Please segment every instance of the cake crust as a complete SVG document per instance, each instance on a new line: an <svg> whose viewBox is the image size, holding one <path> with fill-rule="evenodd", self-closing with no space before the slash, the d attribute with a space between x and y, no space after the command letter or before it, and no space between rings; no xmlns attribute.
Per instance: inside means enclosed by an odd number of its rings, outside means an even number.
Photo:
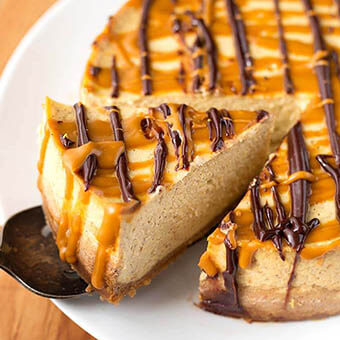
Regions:
<svg viewBox="0 0 340 340"><path fill-rule="evenodd" d="M289 290L289 296L287 301L287 284L292 268L295 254L287 248L285 264L281 265L281 260L276 252L260 250L255 254L248 269L239 269L237 276L240 303L244 311L244 319L251 321L287 321L313 319L319 319L340 313L340 285L336 279L340 274L340 249L336 248L324 255L322 259L307 260L300 257L295 273L295 280ZM225 298L225 287L223 277L221 272L214 277L210 277L203 272L200 278L201 307L205 310L222 315L231 316L224 304Z"/></svg>

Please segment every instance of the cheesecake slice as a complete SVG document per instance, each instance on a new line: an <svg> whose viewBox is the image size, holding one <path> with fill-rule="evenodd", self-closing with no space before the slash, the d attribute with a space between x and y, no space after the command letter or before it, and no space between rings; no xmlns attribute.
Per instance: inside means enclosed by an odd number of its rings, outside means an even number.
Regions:
<svg viewBox="0 0 340 340"><path fill-rule="evenodd" d="M41 128L41 154L39 164L39 184L46 218L55 234L61 259L72 264L82 277L107 300L116 303L125 295L133 296L138 287L145 284L191 243L204 235L245 191L251 178L260 171L267 157L274 119L265 112L230 111L211 108L206 112L198 111L184 104L163 104L157 107L143 108L123 105L100 108L90 108L78 103L73 106L66 106L47 99L45 106L45 119Z"/></svg>
<svg viewBox="0 0 340 340"><path fill-rule="evenodd" d="M309 100L308 109L302 114L301 119L291 130L275 155L271 157L260 176L254 179L246 195L235 210L228 214L219 227L209 238L208 248L200 260L202 271L200 281L201 307L215 313L264 321L279 320L298 320L323 317L340 313L340 247L340 142L338 124L340 117L340 92L338 52L339 48L335 39L330 39L325 26L330 25L332 34L338 31L339 19L334 8L323 1L304 0L291 3L295 9L301 8L301 16L292 12L288 21L296 23L293 32L305 32L304 49L310 48L309 61L315 89L315 98ZM279 18L280 8L287 6L275 0L276 14ZM281 28L279 35L284 34Z"/></svg>
<svg viewBox="0 0 340 340"><path fill-rule="evenodd" d="M301 121L294 126L276 153L272 154L261 174L253 180L247 193L237 207L225 217L221 224L208 238L208 248L201 258L199 265L202 269L200 280L201 305L203 309L219 314L263 321L282 320L298 320L312 318L319 318L340 313L340 260L339 185L339 176L336 172L336 161L333 157L323 109L318 103L314 103L303 115ZM337 104L336 117L340 118Z"/></svg>

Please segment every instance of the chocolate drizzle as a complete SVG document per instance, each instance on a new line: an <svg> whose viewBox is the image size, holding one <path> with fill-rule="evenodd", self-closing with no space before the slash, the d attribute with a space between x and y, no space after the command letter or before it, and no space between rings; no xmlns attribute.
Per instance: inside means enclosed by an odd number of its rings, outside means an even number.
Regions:
<svg viewBox="0 0 340 340"><path fill-rule="evenodd" d="M286 94L290 94L294 93L294 89L291 77L289 66L288 55L286 43L284 37L284 32L281 17L281 13L279 5L279 0L273 0L274 2L275 15L276 17L278 29L279 39L279 43L280 51L282 58L283 69L284 77L284 87Z"/></svg>
<svg viewBox="0 0 340 340"><path fill-rule="evenodd" d="M87 144L90 140L88 135L88 131L86 123L85 113L85 109L82 103L78 103L73 106L75 111L78 139L77 143L78 147L82 145ZM82 174L84 179L85 185L85 191L87 191L92 180L95 175L97 168L97 158L94 154L90 154L86 159L83 164L82 169Z"/></svg>
<svg viewBox="0 0 340 340"><path fill-rule="evenodd" d="M335 69L335 73L338 79L340 80L340 66L338 53L334 50L330 53L331 61L333 62Z"/></svg>
<svg viewBox="0 0 340 340"><path fill-rule="evenodd" d="M152 1L153 0L145 0L143 1L141 22L139 28L139 46L141 54L141 73L143 89L143 94L146 96L152 94L152 87L150 70L149 49L148 51L147 33L148 17Z"/></svg>
<svg viewBox="0 0 340 340"><path fill-rule="evenodd" d="M203 80L199 73L200 69L202 71L204 58L202 52L203 43L200 38L199 35L196 39L192 49L192 52L194 56L193 61L194 74L192 86L192 91L195 92L199 91L200 88L202 84Z"/></svg>
<svg viewBox="0 0 340 340"><path fill-rule="evenodd" d="M192 20L192 25L199 28L200 31L204 40L204 45L206 46L207 54L207 60L209 68L209 86L208 88L210 92L216 89L217 77L218 73L217 68L217 51L215 43L213 38L207 26L202 18L198 18L190 11L186 13L191 16ZM202 57L202 65L203 63L203 55Z"/></svg>
<svg viewBox="0 0 340 340"><path fill-rule="evenodd" d="M334 1L336 8L337 12L337 16L340 17L340 0L334 0Z"/></svg>
<svg viewBox="0 0 340 340"><path fill-rule="evenodd" d="M222 110L218 111L216 108L212 108L207 111L208 117L207 123L209 131L209 138L212 142L211 148L213 152L215 152L222 149L224 145L223 134L223 128L224 126L226 138L232 138L235 134L233 123L230 115L227 110Z"/></svg>
<svg viewBox="0 0 340 340"><path fill-rule="evenodd" d="M116 58L117 57L113 56L112 63L111 75L112 81L112 90L111 97L113 98L117 98L119 95L119 78L116 65Z"/></svg>
<svg viewBox="0 0 340 340"><path fill-rule="evenodd" d="M59 136L60 140L60 141L65 148L68 149L72 147L75 143L75 142L69 139L66 135L65 133L65 135L61 135Z"/></svg>
<svg viewBox="0 0 340 340"><path fill-rule="evenodd" d="M129 177L128 172L128 164L127 160L126 151L119 156L116 166L115 164L117 177L119 182L121 192L123 200L126 202L132 201L131 200L139 202L138 198L135 196L132 184ZM125 144L124 138L124 134L120 119L120 111L118 107L114 106L106 107L106 108L110 113L110 120L113 132L114 140L117 141L121 141Z"/></svg>
<svg viewBox="0 0 340 340"><path fill-rule="evenodd" d="M233 0L225 0L229 22L231 27L234 40L234 44L240 72L241 82L242 87L241 92L242 95L249 93L254 91L255 81L253 77L253 60L250 54L244 23L243 23L238 7Z"/></svg>
<svg viewBox="0 0 340 340"><path fill-rule="evenodd" d="M308 222L307 217L308 202L311 184L305 179L300 179L290 184L291 206L291 212L290 217L287 217L283 206L280 201L278 193L276 189L272 189L273 198L275 203L278 220L277 225L274 225L273 213L270 207L266 206L263 209L260 202L260 194L259 189L260 181L257 177L250 188L251 196L251 205L254 218L253 227L254 233L260 241L272 240L275 246L279 250L282 259L282 239L285 239L289 245L299 253L304 247L306 239L311 231L319 224L319 220L315 218ZM310 171L308 155L304 141L302 132L301 123L297 123L290 131L288 137L288 148L289 170L290 175L299 171ZM269 164L270 169L269 172L271 179L275 181L273 172ZM269 227L266 227L266 220Z"/></svg>
<svg viewBox="0 0 340 340"><path fill-rule="evenodd" d="M183 133L181 147L182 145L181 159L181 163L177 165L176 170L183 169L188 170L190 165L190 161L192 160L192 152L189 148L189 140L188 142L189 137L187 131L188 128L191 132L191 126L187 126L187 123L185 115L187 107L187 105L183 104L181 104L178 108L178 112L179 120Z"/></svg>
<svg viewBox="0 0 340 340"><path fill-rule="evenodd" d="M156 123L152 118L146 117L141 122L141 127L144 134L146 138L150 139L157 138L157 145L154 152L154 177L152 185L148 191L151 193L155 192L156 188L161 184L164 174L165 167L166 163L166 159L168 152L167 146L164 140L164 132Z"/></svg>
<svg viewBox="0 0 340 340"><path fill-rule="evenodd" d="M101 71L101 68L96 66L91 65L89 69L90 75L94 77L97 77Z"/></svg>
<svg viewBox="0 0 340 340"><path fill-rule="evenodd" d="M275 175L269 162L266 166L270 180L275 182L274 186L272 186L272 193L277 215L277 225L274 224L274 215L272 209L267 205L261 207L259 189L260 181L258 177L251 187L251 208L254 216L253 229L256 236L260 241L271 240L279 252L281 259L284 260L282 252L282 240L285 239L289 246L296 250L296 255L288 282L285 302L285 306L289 298L289 294L294 275L298 257L304 247L307 237L314 228L320 224L319 220L315 218L308 222L307 219L308 201L310 196L311 184L305 179L300 179L290 184L291 208L290 217L287 217L285 210L280 200L276 185ZM301 123L297 123L290 131L288 137L289 176L298 171L305 171L310 172L309 159L302 132ZM265 226L267 221L268 228Z"/></svg>
<svg viewBox="0 0 340 340"><path fill-rule="evenodd" d="M310 0L302 0L304 4L306 12L308 16L314 40L313 43L315 56L319 56L316 61L314 68L317 77L320 96L323 102L323 105L328 132L333 156L329 155L319 155L316 157L322 168L334 179L336 186L335 202L337 219L340 220L340 151L339 136L336 129L336 125L334 100L331 82L331 76L330 59L321 31L320 24L318 18L314 12ZM335 158L335 167L327 160L332 157Z"/></svg>
<svg viewBox="0 0 340 340"><path fill-rule="evenodd" d="M240 304L239 300L237 279L236 278L238 267L238 261L237 250L230 241L228 236L226 236L224 242L226 250L226 270L222 273L226 292L224 297L225 299L224 303L225 307L225 312L231 316L240 317L244 315L244 312ZM229 222L222 222L221 229L227 229L229 228L228 224L234 224L233 215L233 211L229 215Z"/></svg>

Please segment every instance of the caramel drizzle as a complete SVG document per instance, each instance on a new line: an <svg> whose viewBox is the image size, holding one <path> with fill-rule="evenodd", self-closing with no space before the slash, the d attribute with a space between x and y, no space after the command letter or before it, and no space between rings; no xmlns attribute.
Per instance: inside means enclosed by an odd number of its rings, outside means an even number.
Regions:
<svg viewBox="0 0 340 340"><path fill-rule="evenodd" d="M168 153L168 149L166 144L164 140L164 133L163 129L159 127L156 123L154 119L148 117L141 120L141 127L146 138L149 139L157 138L157 145L154 152L154 177L152 185L147 192L151 193L155 192L156 188L161 184L164 174L165 167L166 163L166 158Z"/></svg>
<svg viewBox="0 0 340 340"><path fill-rule="evenodd" d="M288 53L285 39L284 38L284 32L281 17L281 13L279 5L279 0L273 0L274 2L275 15L276 17L278 29L279 39L279 43L280 51L282 58L283 69L284 77L284 86L286 94L290 94L294 93L294 89L291 77L289 66Z"/></svg>
<svg viewBox="0 0 340 340"><path fill-rule="evenodd" d="M235 134L233 122L230 115L228 111L223 109L219 111L215 108L211 108L211 109L207 111L208 119L207 123L209 131L209 138L212 142L211 148L213 152L215 152L222 149L224 145L223 134L223 127L225 130L225 134L227 138L232 138Z"/></svg>
<svg viewBox="0 0 340 340"><path fill-rule="evenodd" d="M143 90L143 94L146 96L152 94L152 85L150 71L150 62L147 38L147 31L148 19L150 8L153 0L143 0L142 14L141 21L139 29L139 46L141 54L141 73Z"/></svg>
<svg viewBox="0 0 340 340"><path fill-rule="evenodd" d="M324 103L323 105L325 116L332 152L333 155L318 155L316 158L323 169L325 171L332 177L336 185L336 189L335 202L337 219L340 220L340 151L339 136L336 129L336 125L334 99L331 81L331 70L329 60L329 54L326 48L318 18L315 14L310 0L302 0L309 20L313 36L314 52L315 56L320 56L316 61L314 68L317 77L320 96ZM335 158L335 168L327 159L329 158Z"/></svg>
<svg viewBox="0 0 340 340"><path fill-rule="evenodd" d="M216 89L217 78L218 74L217 65L217 49L213 38L210 31L202 18L197 18L194 13L190 11L186 13L192 18L192 25L199 28L203 37L207 52L207 60L209 68L209 86L208 88L210 92ZM201 69L203 66L203 55L202 59L199 65ZM195 92L195 86L194 89Z"/></svg>
<svg viewBox="0 0 340 340"><path fill-rule="evenodd" d="M116 63L116 56L113 56L112 63L111 75L112 79L112 90L111 97L113 98L117 98L119 95L119 78Z"/></svg>
<svg viewBox="0 0 340 340"><path fill-rule="evenodd" d="M234 45L240 73L242 89L241 90L241 94L244 95L254 91L255 84L255 80L253 77L253 60L250 54L248 43L246 36L246 32L244 24L242 20L240 12L237 5L235 4L234 0L225 0L226 4L228 18L231 27L234 40Z"/></svg>
<svg viewBox="0 0 340 340"><path fill-rule="evenodd" d="M128 202L132 200L141 203L135 195L131 181L129 177L128 170L128 164L126 151L119 156L116 166L116 172L120 187L121 193L122 193L122 197L125 202ZM115 106L107 107L106 108L110 113L110 120L112 128L115 141L122 141L125 149L124 133L120 119L120 112L119 108Z"/></svg>
<svg viewBox="0 0 340 340"><path fill-rule="evenodd" d="M86 144L90 141L87 128L85 114L85 109L82 103L78 103L73 106L75 111L77 131L78 135L78 139L77 144L79 146ZM87 191L92 180L95 175L97 168L97 158L94 154L90 154L86 159L82 167L82 174L84 179L85 185L84 191Z"/></svg>

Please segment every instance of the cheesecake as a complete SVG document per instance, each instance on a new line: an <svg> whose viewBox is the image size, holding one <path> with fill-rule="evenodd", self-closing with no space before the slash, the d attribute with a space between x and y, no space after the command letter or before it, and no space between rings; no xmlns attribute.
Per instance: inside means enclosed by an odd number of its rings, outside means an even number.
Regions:
<svg viewBox="0 0 340 340"><path fill-rule="evenodd" d="M47 99L45 119L42 125L39 187L42 193L46 218L54 231L61 258L68 262L108 301L117 302L124 295L133 295L138 287L146 283L179 253L201 236L248 191L236 209L228 213L219 226L208 239L208 246L199 263L202 272L200 280L201 308L215 313L253 320L295 320L322 317L340 313L339 289L340 171L340 148L337 123L339 117L340 79L340 6L337 0L130 0L109 20L102 33L95 39L81 84L80 103L70 108Z"/></svg>
<svg viewBox="0 0 340 340"><path fill-rule="evenodd" d="M275 153L270 156L260 175L255 177L251 183L248 191L237 207L224 218L220 225L208 238L208 247L198 263L202 270L200 281L201 308L214 313L229 316L261 321L283 321L321 318L340 313L340 286L339 282L340 268L339 262L340 228L339 172L340 160L339 140L337 122L340 118L340 88L337 56L335 40L323 33L325 29L324 24L337 20L334 24L337 28L340 22L333 7L325 7L327 1L315 1L303 0L301 4L305 20L298 24L299 31L309 29L304 43L311 45L312 53L310 60L311 75L315 78L317 94L310 100L308 106ZM279 9L279 3L275 2L276 14Z"/></svg>
<svg viewBox="0 0 340 340"><path fill-rule="evenodd" d="M211 108L206 112L198 111L184 104L164 104L144 109L126 105L92 108L77 102L73 107L64 105L47 98L45 105L45 118L41 127L41 152L39 164L40 174L38 184L42 195L44 212L48 223L54 232L61 259L71 264L86 281L106 300L116 303L125 295L133 296L138 287L149 283L152 277L162 269L190 244L203 236L236 201L246 189L249 182L260 170L267 156L273 127L273 119L264 111L255 112L219 110Z"/></svg>

